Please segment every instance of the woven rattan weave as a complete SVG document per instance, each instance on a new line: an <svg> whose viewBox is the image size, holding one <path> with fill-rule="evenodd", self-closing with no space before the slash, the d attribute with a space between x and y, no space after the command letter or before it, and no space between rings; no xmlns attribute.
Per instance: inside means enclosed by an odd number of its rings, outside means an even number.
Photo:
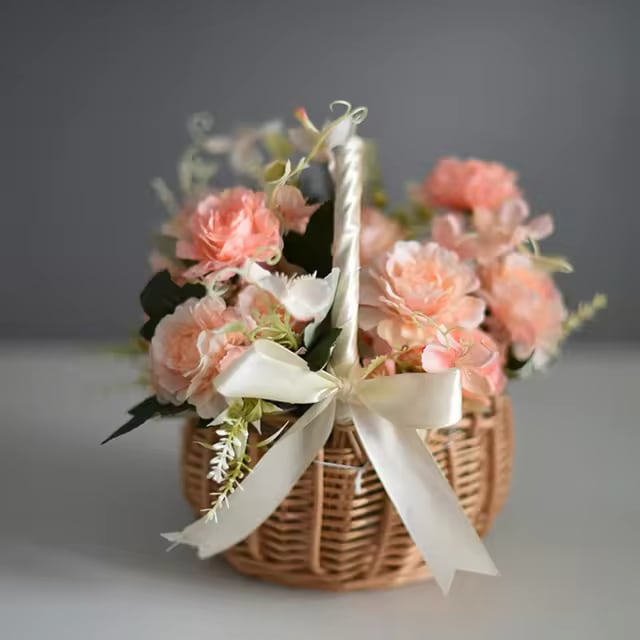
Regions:
<svg viewBox="0 0 640 640"><path fill-rule="evenodd" d="M395 586L429 577L429 571L386 494L363 449L353 426L336 425L326 445L275 512L249 538L225 552L226 558L239 572L289 585L340 591ZM512 414L509 398L503 396L497 399L490 414L465 416L456 427L429 432L424 438L458 497L463 508L479 534L484 535L506 499L511 479L513 452ZM209 506L215 486L208 478L210 451L197 444L195 440L213 442L215 429L198 429L191 420L185 426L182 459L183 492L197 516ZM258 434L252 434L249 444L251 459L257 462L263 450L257 448Z"/></svg>

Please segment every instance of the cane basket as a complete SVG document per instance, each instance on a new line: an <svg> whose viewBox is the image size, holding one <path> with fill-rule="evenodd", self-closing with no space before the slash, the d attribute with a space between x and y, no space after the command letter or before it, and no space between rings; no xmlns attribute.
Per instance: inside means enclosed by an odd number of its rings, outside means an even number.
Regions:
<svg viewBox="0 0 640 640"><path fill-rule="evenodd" d="M225 559L241 573L288 585L338 591L397 586L429 577L430 572L370 465L353 425L336 425L326 445L273 514L249 538L225 551ZM425 440L457 496L466 514L480 535L487 532L507 496L512 475L513 443L512 413L509 397L503 396L496 399L489 413L466 415L455 427L426 432ZM210 451L195 442L214 442L216 429L196 427L195 421L189 420L185 426L182 454L183 492L197 517L210 505L216 485L208 478ZM256 446L259 440L280 421L264 427L262 435L251 433L248 450L253 465L264 451Z"/></svg>

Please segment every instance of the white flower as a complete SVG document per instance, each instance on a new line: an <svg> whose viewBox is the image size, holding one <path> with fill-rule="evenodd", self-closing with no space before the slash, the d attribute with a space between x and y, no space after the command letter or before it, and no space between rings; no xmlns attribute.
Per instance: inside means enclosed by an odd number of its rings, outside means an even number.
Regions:
<svg viewBox="0 0 640 640"><path fill-rule="evenodd" d="M325 279L316 278L315 274L308 275L290 276L280 273L272 273L252 262L248 262L245 266L244 273L245 278L260 288L268 292L295 318L302 321L312 321L305 329L304 336L304 341L307 346L311 343L318 327L330 311L334 299L340 271L335 267Z"/></svg>

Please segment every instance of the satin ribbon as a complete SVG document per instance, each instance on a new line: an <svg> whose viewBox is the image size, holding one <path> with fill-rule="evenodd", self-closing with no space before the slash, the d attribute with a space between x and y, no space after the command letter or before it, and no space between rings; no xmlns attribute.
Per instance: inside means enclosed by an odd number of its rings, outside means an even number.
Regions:
<svg viewBox="0 0 640 640"><path fill-rule="evenodd" d="M447 592L457 569L496 575L496 568L416 429L444 427L457 423L461 417L460 371L452 370L437 374L413 373L368 379L341 378L327 371L311 371L303 359L274 342L259 340L215 380L215 387L227 398L255 397L280 402L312 405L265 454L242 484L242 489L229 496L229 509L219 510L215 525L203 517L179 533L163 534L169 541L197 547L199 558L210 557L243 540L275 510L326 442L333 428L338 404L349 411L361 441L383 485L443 591Z"/></svg>
<svg viewBox="0 0 640 640"><path fill-rule="evenodd" d="M461 388L459 371L453 370L437 374L411 373L362 380L357 347L360 215L363 179L361 139L353 134L333 150L331 169L336 185L333 264L341 271L332 311L332 326L342 328L327 371L311 371L303 359L274 342L258 341L214 380L214 386L226 398L260 398L277 402L312 405L270 448L243 482L241 488L229 496L229 510L218 510L216 524L202 518L178 533L164 534L168 541L196 546L200 558L210 557L243 540L268 518L286 496L326 442L335 423L352 421L371 462L386 491L442 590L447 593L457 569L492 575L498 574L496 568L427 447L416 430L449 426L461 419Z"/></svg>

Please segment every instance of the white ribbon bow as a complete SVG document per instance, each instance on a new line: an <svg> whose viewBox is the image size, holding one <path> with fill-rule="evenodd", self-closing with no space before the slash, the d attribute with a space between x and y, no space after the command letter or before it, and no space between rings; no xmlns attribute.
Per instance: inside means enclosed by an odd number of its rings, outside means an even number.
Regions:
<svg viewBox="0 0 640 640"><path fill-rule="evenodd" d="M311 371L303 359L274 342L259 340L214 381L216 389L227 398L253 397L288 403L312 405L265 454L242 484L242 489L229 496L229 509L219 511L216 525L202 518L178 533L163 534L169 541L197 546L200 558L210 557L243 540L275 510L326 442L334 425L336 414L351 418L372 464L410 534L420 550L442 590L447 593L457 569L493 575L497 574L496 568L427 447L415 430L453 425L461 419L460 371L452 370L437 374L414 373L358 380L358 369L354 368L347 377L338 377L327 371Z"/></svg>

